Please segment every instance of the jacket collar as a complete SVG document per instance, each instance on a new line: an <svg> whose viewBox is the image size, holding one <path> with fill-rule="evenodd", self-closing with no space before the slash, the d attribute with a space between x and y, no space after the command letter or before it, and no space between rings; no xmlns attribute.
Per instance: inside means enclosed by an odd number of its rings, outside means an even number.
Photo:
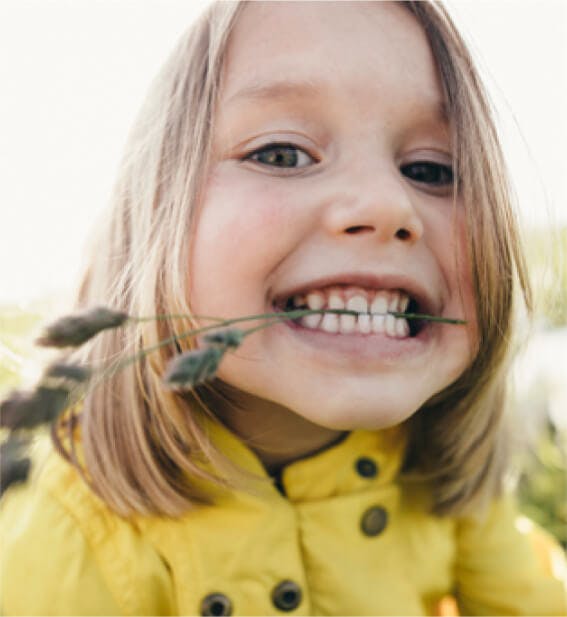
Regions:
<svg viewBox="0 0 567 617"><path fill-rule="evenodd" d="M209 439L239 469L244 471L250 482L246 488L255 493L259 490L266 497L281 496L281 488L289 500L296 503L325 499L362 490L368 487L370 483L374 486L387 484L393 482L400 470L407 442L407 432L403 425L375 431L365 430L354 430L338 443L316 454L296 461L284 467L277 480L270 477L256 454L237 436L219 421L203 416L203 425ZM357 464L361 458L372 460L376 467L376 474L369 478L361 475L357 469ZM230 471L226 471L224 476L231 482ZM242 486L242 480L237 479L235 483ZM276 485L280 483L280 491Z"/></svg>

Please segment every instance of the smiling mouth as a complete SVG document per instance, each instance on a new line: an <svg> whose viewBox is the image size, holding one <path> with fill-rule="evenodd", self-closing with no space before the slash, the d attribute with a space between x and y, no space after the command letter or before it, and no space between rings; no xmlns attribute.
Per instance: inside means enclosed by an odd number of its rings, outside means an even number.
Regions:
<svg viewBox="0 0 567 617"><path fill-rule="evenodd" d="M296 294L274 303L273 307L278 312L288 312L305 310L318 311L288 320L297 327L334 334L347 335L381 335L395 339L416 338L428 325L427 319L413 318L421 312L418 300L403 290L351 290L336 286L329 290L318 290L305 294Z"/></svg>

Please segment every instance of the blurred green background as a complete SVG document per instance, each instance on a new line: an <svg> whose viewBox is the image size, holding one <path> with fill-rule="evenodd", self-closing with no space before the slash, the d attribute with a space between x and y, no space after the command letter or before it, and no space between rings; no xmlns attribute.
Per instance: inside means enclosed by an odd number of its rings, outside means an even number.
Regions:
<svg viewBox="0 0 567 617"><path fill-rule="evenodd" d="M567 226L554 230L544 229L528 231L525 238L531 279L534 286L536 305L535 327L529 334L529 343L519 359L515 373L516 389L513 420L518 429L516 436L515 470L517 474L521 507L525 514L548 530L567 548L567 263ZM34 347L33 341L44 322L60 315L56 298L47 298L25 305L0 305L0 399L15 387L33 384L40 375L42 366L48 359L49 352Z"/></svg>

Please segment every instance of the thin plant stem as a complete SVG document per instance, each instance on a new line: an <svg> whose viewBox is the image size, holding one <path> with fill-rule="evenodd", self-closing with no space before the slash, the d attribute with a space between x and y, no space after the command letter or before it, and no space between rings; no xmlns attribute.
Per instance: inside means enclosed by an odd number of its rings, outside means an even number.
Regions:
<svg viewBox="0 0 567 617"><path fill-rule="evenodd" d="M228 319L210 316L185 314L159 314L155 316L133 317L129 318L128 322L133 323L157 320L174 319L184 319L193 318L213 320L219 322L223 325L236 322L241 320L272 317L285 315L287 319L296 319L289 314L294 314L299 311L303 314L324 313L346 314L359 315L358 311L346 309L298 309L293 311L273 313L267 313L234 319ZM399 318L414 319L458 325L463 325L467 323L465 320L441 317L417 313L404 313L393 311L388 311L384 313L367 313L371 316L376 315L392 315Z"/></svg>
<svg viewBox="0 0 567 617"><path fill-rule="evenodd" d="M134 324L140 322L154 321L158 320L175 319L185 319L197 317L200 319L206 319L221 322L223 322L227 320L224 318L200 315L196 316L189 314L159 314L154 316L130 317L127 322Z"/></svg>
<svg viewBox="0 0 567 617"><path fill-rule="evenodd" d="M457 319L453 318L447 318L428 315L424 314L414 313L404 313L389 311L386 314L392 315L396 317L408 319L414 319L427 321L457 325L466 325L466 320Z"/></svg>
<svg viewBox="0 0 567 617"><path fill-rule="evenodd" d="M320 314L329 313L359 315L357 311L345 309L299 309L291 311L266 313L224 320L220 323L186 331L163 340L153 346L145 348L128 358L115 363L109 367L113 370L119 370L155 351L182 339L209 331L239 323L261 319L276 318L271 323L247 330L248 334L283 320L296 319L309 314ZM467 323L458 319L438 317L423 314L388 311L384 314L390 314L396 317L424 320L459 325ZM198 319L202 318L209 319L219 319L188 314L184 317ZM379 313L371 313L374 315Z"/></svg>

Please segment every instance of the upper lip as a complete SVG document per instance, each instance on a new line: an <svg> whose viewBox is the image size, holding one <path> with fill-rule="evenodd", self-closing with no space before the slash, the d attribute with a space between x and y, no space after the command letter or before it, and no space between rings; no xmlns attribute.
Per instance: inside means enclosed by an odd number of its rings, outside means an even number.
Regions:
<svg viewBox="0 0 567 617"><path fill-rule="evenodd" d="M439 316L441 301L436 297L416 279L401 273L387 273L379 274L355 272L349 273L336 273L305 282L299 283L275 295L273 301L274 306L282 306L288 298L311 291L335 285L354 286L367 289L384 290L399 290L406 293L416 302L420 313Z"/></svg>

